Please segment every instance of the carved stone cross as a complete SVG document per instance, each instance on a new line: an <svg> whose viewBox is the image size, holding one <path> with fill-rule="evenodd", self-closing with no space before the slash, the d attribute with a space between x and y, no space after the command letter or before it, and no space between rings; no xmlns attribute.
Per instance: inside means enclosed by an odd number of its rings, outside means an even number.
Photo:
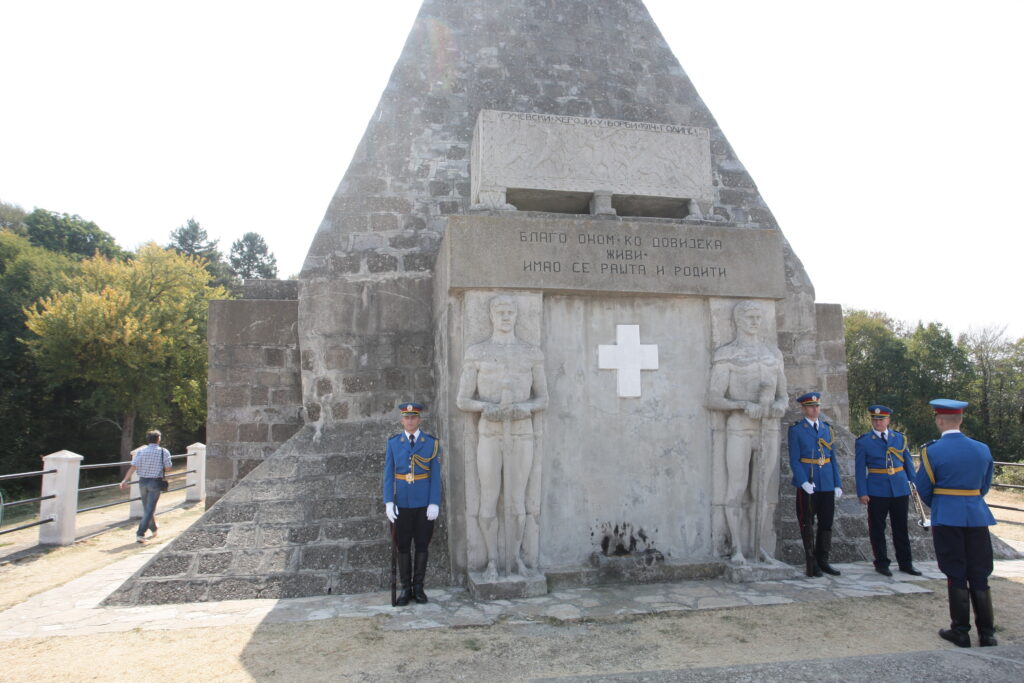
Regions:
<svg viewBox="0 0 1024 683"><path fill-rule="evenodd" d="M641 397L641 370L656 370L659 366L657 345L640 343L640 325L616 325L616 345L598 345L599 369L617 370L617 396L622 397Z"/></svg>

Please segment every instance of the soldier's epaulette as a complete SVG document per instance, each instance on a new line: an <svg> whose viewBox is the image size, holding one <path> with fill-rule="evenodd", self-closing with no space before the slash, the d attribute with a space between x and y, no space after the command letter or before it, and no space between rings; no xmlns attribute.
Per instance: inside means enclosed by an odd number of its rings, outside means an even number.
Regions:
<svg viewBox="0 0 1024 683"><path fill-rule="evenodd" d="M396 438L401 436L404 433L402 432L398 432L389 437L388 436L388 441L389 441Z"/></svg>
<svg viewBox="0 0 1024 683"><path fill-rule="evenodd" d="M858 441L862 439L866 438L870 436L874 436L874 432L870 431L858 436L856 440Z"/></svg>
<svg viewBox="0 0 1024 683"><path fill-rule="evenodd" d="M421 430L421 435L423 435L432 438L430 439L438 440L435 436L431 434Z"/></svg>
<svg viewBox="0 0 1024 683"><path fill-rule="evenodd" d="M935 443L939 440L937 439L933 439L924 444L923 444L922 448L926 448Z"/></svg>

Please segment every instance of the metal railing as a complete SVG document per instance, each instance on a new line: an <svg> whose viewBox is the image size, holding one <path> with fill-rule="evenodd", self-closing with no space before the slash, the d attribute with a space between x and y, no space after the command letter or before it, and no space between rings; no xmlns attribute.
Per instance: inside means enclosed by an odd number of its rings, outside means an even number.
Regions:
<svg viewBox="0 0 1024 683"><path fill-rule="evenodd" d="M54 498L56 494L7 502L3 500L2 490L0 492L0 524L2 524L4 512L7 508L30 503L39 502ZM56 473L57 469L49 469L38 471L12 474L0 476L0 481L33 477ZM53 522L54 518L50 517L0 531L0 535Z"/></svg>
<svg viewBox="0 0 1024 683"><path fill-rule="evenodd" d="M41 495L16 501L4 502L0 491L0 524L6 508L25 504L40 503L39 517L36 521L0 530L0 535L38 526L40 527L39 541L40 545L69 545L75 541L76 519L77 514L123 504L130 504L128 519L139 518L143 514L137 478L128 483L130 487L129 498L78 508L79 494L96 492L120 486L120 482L79 488L80 471L106 468L130 466L131 461L123 461L82 465L83 457L65 450L43 457L44 469L39 471L2 475L0 481L41 476ZM185 478L183 485L168 488L168 493L187 489L186 502L196 502L205 500L205 444L189 445L188 452L171 456L172 461L186 459L185 471L167 473L164 478L170 480Z"/></svg>

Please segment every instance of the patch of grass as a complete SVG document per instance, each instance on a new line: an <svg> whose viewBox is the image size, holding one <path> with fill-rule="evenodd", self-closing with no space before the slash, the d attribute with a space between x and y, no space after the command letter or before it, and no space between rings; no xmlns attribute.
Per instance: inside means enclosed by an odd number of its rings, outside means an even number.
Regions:
<svg viewBox="0 0 1024 683"><path fill-rule="evenodd" d="M483 647L482 643L478 639L474 638L468 638L463 641L463 645L468 649L475 652L480 651Z"/></svg>

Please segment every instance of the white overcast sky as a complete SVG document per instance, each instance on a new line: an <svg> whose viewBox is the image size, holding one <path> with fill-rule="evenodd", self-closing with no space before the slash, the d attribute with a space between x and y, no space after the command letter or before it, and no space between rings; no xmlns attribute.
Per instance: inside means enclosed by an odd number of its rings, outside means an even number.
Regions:
<svg viewBox="0 0 1024 683"><path fill-rule="evenodd" d="M767 201L815 284L818 301L883 311L902 321L940 321L956 332L1004 325L1012 337L1024 336L1020 302L1024 137L1021 129L1024 3L1019 0L927 1L648 0L647 7ZM247 230L262 234L277 257L282 277L295 274L385 85L419 7L419 0L249 2L180 0L170 3L59 0L0 0L0 87L0 201L80 215L94 221L129 249L150 240L166 245L170 231L194 216L225 251Z"/></svg>

